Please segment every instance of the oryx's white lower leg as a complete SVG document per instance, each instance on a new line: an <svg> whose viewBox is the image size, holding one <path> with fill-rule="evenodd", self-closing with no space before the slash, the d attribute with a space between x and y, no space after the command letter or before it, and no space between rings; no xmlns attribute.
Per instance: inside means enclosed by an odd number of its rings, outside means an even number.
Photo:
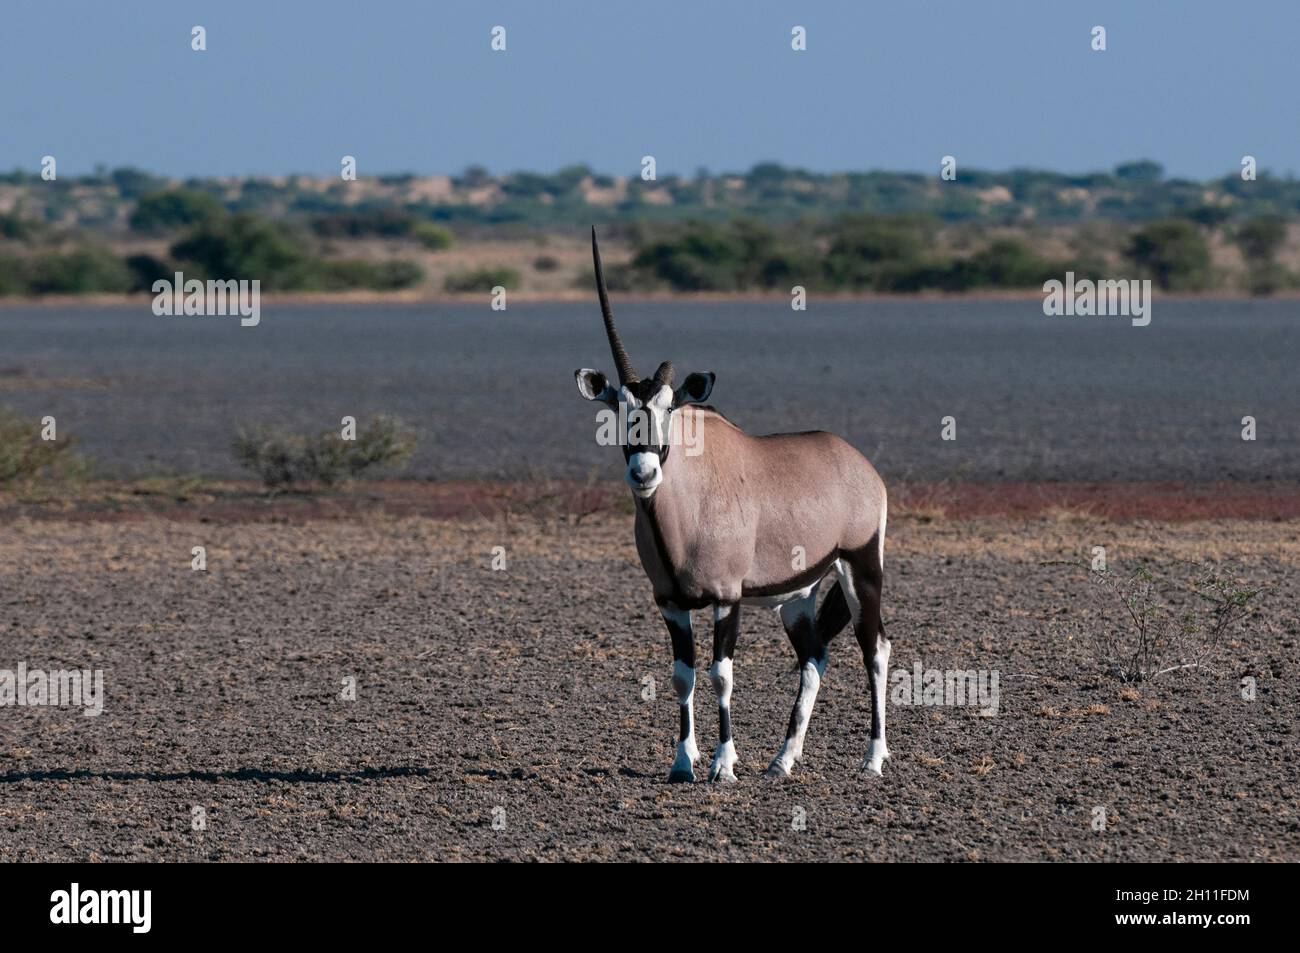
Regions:
<svg viewBox="0 0 1300 953"><path fill-rule="evenodd" d="M867 751L859 769L880 777L884 760L890 757L885 732L888 668L892 643L885 636L881 619L881 594L883 579L884 538L886 514L883 505L874 545L850 558L837 561L836 569L848 600L853 619L855 632L863 653L864 663L868 669L871 709L871 735Z"/></svg>
<svg viewBox="0 0 1300 953"><path fill-rule="evenodd" d="M694 646L689 613L667 602L660 604L660 609L671 636L674 656L674 664L672 680L679 708L679 737L674 760L669 777L670 781L694 781L693 766L699 755L694 735L693 700L695 681L695 665Z"/></svg>
<svg viewBox="0 0 1300 953"><path fill-rule="evenodd" d="M719 741L709 773L709 781L736 781L734 767L738 759L732 735L731 714L731 701L733 682L733 666L732 659L739 627L740 606L720 604L714 608L715 624L713 662L708 673L718 700Z"/></svg>
<svg viewBox="0 0 1300 953"><path fill-rule="evenodd" d="M873 773L878 776L882 775L883 761L890 757L885 736L886 702L888 666L891 650L891 642L881 633L876 641L876 647L869 664L869 676L871 680L872 720L872 737L860 769Z"/></svg>
<svg viewBox="0 0 1300 953"><path fill-rule="evenodd" d="M733 681L731 658L724 658L713 663L709 672L710 678L718 698L719 716L719 741L709 773L709 781L735 781L734 767L738 759L731 733L730 706Z"/></svg>
<svg viewBox="0 0 1300 953"><path fill-rule="evenodd" d="M796 762L802 758L804 740L815 702L826 667L826 647L820 642L815 626L816 586L812 590L806 597L786 603L780 607L782 622L796 651L800 667L800 681L798 691L788 724L786 739L780 751L769 767L768 775L788 775Z"/></svg>
<svg viewBox="0 0 1300 953"><path fill-rule="evenodd" d="M694 735L693 698L696 675L694 668L679 660L674 662L673 683L679 706L679 739L670 776L686 775L685 780L693 780L693 766L700 756Z"/></svg>
<svg viewBox="0 0 1300 953"><path fill-rule="evenodd" d="M769 774L788 775L796 762L802 759L804 739L826 665L825 657L818 659L810 659L801 666L799 690L788 727L787 737L780 751L768 769Z"/></svg>

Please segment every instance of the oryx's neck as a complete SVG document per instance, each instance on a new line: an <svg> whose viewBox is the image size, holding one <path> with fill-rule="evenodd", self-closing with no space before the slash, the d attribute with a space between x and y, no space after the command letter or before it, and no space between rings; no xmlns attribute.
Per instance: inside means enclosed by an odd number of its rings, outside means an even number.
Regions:
<svg viewBox="0 0 1300 953"><path fill-rule="evenodd" d="M743 462L733 458L729 462L723 448L742 434L735 426L710 409L687 406L674 413L670 429L672 448L663 465L663 483L651 498L636 501L637 519L654 545L665 572L672 573L688 555L695 535L717 529L701 525L704 505L709 494L728 492L727 487L742 477Z"/></svg>

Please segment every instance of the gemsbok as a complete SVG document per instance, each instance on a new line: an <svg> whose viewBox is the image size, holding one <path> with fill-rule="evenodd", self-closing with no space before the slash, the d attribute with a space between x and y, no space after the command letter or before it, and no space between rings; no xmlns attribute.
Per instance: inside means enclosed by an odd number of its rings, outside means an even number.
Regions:
<svg viewBox="0 0 1300 953"><path fill-rule="evenodd" d="M714 621L713 657L709 673L719 705L719 741L709 773L709 781L734 780L737 755L731 732L732 663L743 604L776 608L797 656L801 678L782 747L767 772L785 776L802 757L803 741L827 662L829 641L851 620L869 672L872 735L861 768L878 776L889 753L885 739L886 681L890 647L880 619L887 490L873 466L843 439L822 431L750 437L705 402L716 380L713 373L690 373L676 389L672 364L664 361L650 379L639 379L615 328L594 228L592 246L598 295L619 386L588 367L574 372L582 397L603 403L616 412L628 483L635 497L635 540L639 556L670 634L674 661L673 683L680 711L679 739L669 781L693 781L698 752L694 734L695 651L690 612L712 606ZM822 581L833 570L838 579L818 611L817 598Z"/></svg>

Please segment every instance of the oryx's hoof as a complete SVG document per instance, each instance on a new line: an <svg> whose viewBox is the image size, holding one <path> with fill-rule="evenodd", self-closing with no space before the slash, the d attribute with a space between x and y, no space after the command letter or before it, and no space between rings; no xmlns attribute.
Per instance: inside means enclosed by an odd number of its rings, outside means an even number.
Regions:
<svg viewBox="0 0 1300 953"><path fill-rule="evenodd" d="M710 770L708 778L710 782L735 782L737 778L734 772L734 767L738 760L733 741L729 740L717 748Z"/></svg>
<svg viewBox="0 0 1300 953"><path fill-rule="evenodd" d="M790 776L791 766L786 764L782 760L778 759L772 762L765 772L765 776L771 778L784 778Z"/></svg>
<svg viewBox="0 0 1300 953"><path fill-rule="evenodd" d="M678 783L691 782L695 780L693 766L700 756L693 737L690 737L678 743L676 754L667 780L671 783Z"/></svg>
<svg viewBox="0 0 1300 953"><path fill-rule="evenodd" d="M883 761L889 758L890 754L884 742L874 740L870 743L868 751L861 764L859 770L864 773L878 777L883 776Z"/></svg>

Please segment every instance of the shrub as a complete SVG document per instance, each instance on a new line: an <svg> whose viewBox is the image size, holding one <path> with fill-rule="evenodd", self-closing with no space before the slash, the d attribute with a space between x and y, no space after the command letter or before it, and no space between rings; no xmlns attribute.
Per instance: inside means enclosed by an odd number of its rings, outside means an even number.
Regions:
<svg viewBox="0 0 1300 953"><path fill-rule="evenodd" d="M1207 245L1195 225L1185 220L1156 221L1134 233L1125 254L1144 274L1152 278L1161 289L1175 291L1199 291L1210 283L1210 255Z"/></svg>
<svg viewBox="0 0 1300 953"><path fill-rule="evenodd" d="M424 273L418 264L404 261L325 260L313 254L299 243L302 236L281 225L269 222L249 213L243 213L221 220L208 223L172 247L171 255L193 267L203 279L258 279L266 291L333 291L357 289L392 290L413 286L423 279Z"/></svg>
<svg viewBox="0 0 1300 953"><path fill-rule="evenodd" d="M225 208L215 197L203 192L188 190L172 190L148 195L140 199L130 218L130 226L135 232L158 233L202 224L220 217L225 214Z"/></svg>
<svg viewBox="0 0 1300 953"><path fill-rule="evenodd" d="M122 197L129 200L160 191L167 187L167 182L164 178L130 167L125 167L114 170L109 177Z"/></svg>
<svg viewBox="0 0 1300 953"><path fill-rule="evenodd" d="M826 276L833 286L859 289L878 286L878 276L898 271L898 263L921 264L929 241L930 223L923 219L907 216L850 215L840 218L831 229L830 244L825 263Z"/></svg>
<svg viewBox="0 0 1300 953"><path fill-rule="evenodd" d="M136 254L128 257L124 263L131 275L132 286L130 290L135 291L152 291L153 285L159 279L173 280L174 271L169 264L153 256L146 254Z"/></svg>
<svg viewBox="0 0 1300 953"><path fill-rule="evenodd" d="M133 290L133 277L125 262L107 250L91 245L68 253L47 255L34 259L28 266L27 291L32 294L123 293Z"/></svg>
<svg viewBox="0 0 1300 953"><path fill-rule="evenodd" d="M1269 296L1292 285L1294 281L1293 274L1274 261L1252 263L1248 266L1244 281L1245 289L1255 296Z"/></svg>
<svg viewBox="0 0 1300 953"><path fill-rule="evenodd" d="M412 232L414 222L408 212L396 209L377 209L340 212L318 216L311 221L311 229L322 238L359 238L375 236L388 238L405 236Z"/></svg>
<svg viewBox="0 0 1300 953"><path fill-rule="evenodd" d="M951 290L963 290L982 287L1011 288L1039 287L1049 279L1062 276L1067 267L1039 256L1017 239L999 239L969 257L952 263L944 286Z"/></svg>
<svg viewBox="0 0 1300 953"><path fill-rule="evenodd" d="M548 255L541 255L534 259L533 264L534 269L539 272L547 273L556 271L559 267L559 262L555 257Z"/></svg>
<svg viewBox="0 0 1300 953"><path fill-rule="evenodd" d="M232 444L233 455L241 465L257 474L268 488L282 488L315 483L332 486L340 482L362 476L367 470L405 466L415 447L415 437L392 418L380 416L373 419L369 425L358 429L355 440L344 440L337 432L327 431L313 437L289 434L267 428L238 432Z"/></svg>
<svg viewBox="0 0 1300 953"><path fill-rule="evenodd" d="M1242 252L1243 256L1252 261L1271 262L1286 238L1286 224L1281 218L1274 216L1266 216L1253 219L1244 223L1236 230L1234 238Z"/></svg>
<svg viewBox="0 0 1300 953"><path fill-rule="evenodd" d="M264 290L299 290L309 285L316 261L302 249L288 230L246 212L224 219L210 221L171 247L171 255L194 266L202 273L195 276L204 279L260 279Z"/></svg>
<svg viewBox="0 0 1300 953"><path fill-rule="evenodd" d="M32 239L41 228L40 223L21 217L15 213L0 214L0 238L12 240L26 241Z"/></svg>
<svg viewBox="0 0 1300 953"><path fill-rule="evenodd" d="M507 266L481 268L463 272L457 272L447 276L444 282L444 290L453 293L490 292L495 287L500 286L510 290L517 287L520 279L519 272Z"/></svg>
<svg viewBox="0 0 1300 953"><path fill-rule="evenodd" d="M41 427L39 423L26 420L9 408L0 407L0 486L18 482L29 482L44 478L61 478L73 475L83 469L85 463L69 451L73 441L65 436L55 440L41 439Z"/></svg>
<svg viewBox="0 0 1300 953"><path fill-rule="evenodd" d="M1089 585L1101 617L1080 635L1089 636L1098 663L1103 670L1124 682L1144 681L1177 670L1198 667L1214 661L1228 632L1250 612L1250 602L1263 590L1245 585L1233 571L1208 564L1191 565L1192 581L1179 586L1140 565L1126 574L1107 569L1089 571Z"/></svg>
<svg viewBox="0 0 1300 953"><path fill-rule="evenodd" d="M640 245L631 264L631 270L680 291L731 291L757 287L788 287L791 283L814 284L822 269L812 249L797 247L772 228L763 224L742 220L725 226L708 223L693 223L675 230L664 237Z"/></svg>
<svg viewBox="0 0 1300 953"><path fill-rule="evenodd" d="M1290 283L1291 275L1274 261L1275 255L1286 239L1287 230L1285 220L1275 216L1265 216L1250 220L1239 227L1233 237L1241 250L1247 269L1245 285L1252 294L1264 296L1272 294Z"/></svg>
<svg viewBox="0 0 1300 953"><path fill-rule="evenodd" d="M420 221L414 224L411 229L411 234L424 248L434 251L440 251L451 247L454 243L454 234L449 230L431 222Z"/></svg>
<svg viewBox="0 0 1300 953"><path fill-rule="evenodd" d="M320 261L315 277L308 282L311 286L330 291L356 289L360 288L383 291L404 289L419 283L424 278L424 270L416 263L401 260L387 261L377 263L360 260Z"/></svg>
<svg viewBox="0 0 1300 953"><path fill-rule="evenodd" d="M29 266L27 261L19 256L7 254L0 254L0 296L26 294L28 289Z"/></svg>
<svg viewBox="0 0 1300 953"><path fill-rule="evenodd" d="M666 238L652 242L638 249L632 263L633 269L644 272L677 290L688 291L726 291L739 289L743 284L742 273L746 264L744 248L732 229L706 223L689 225Z"/></svg>

